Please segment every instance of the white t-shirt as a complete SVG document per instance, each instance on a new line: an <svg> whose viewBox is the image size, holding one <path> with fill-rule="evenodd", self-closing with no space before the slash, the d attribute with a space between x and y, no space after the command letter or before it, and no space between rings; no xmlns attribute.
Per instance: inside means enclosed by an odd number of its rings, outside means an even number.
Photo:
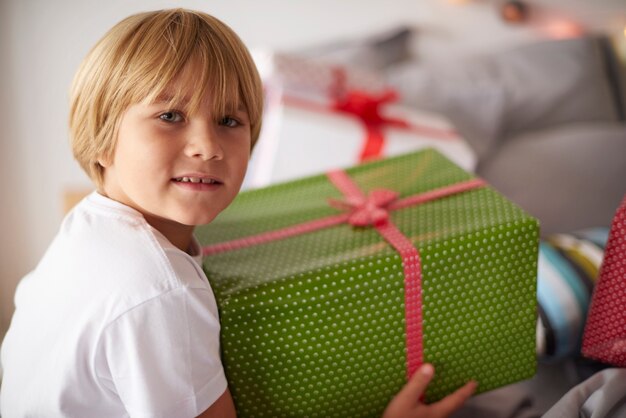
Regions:
<svg viewBox="0 0 626 418"><path fill-rule="evenodd" d="M139 212L94 192L80 203L64 220L58 234L37 267L20 282L16 294L16 310L2 347L1 358L4 371L0 402L2 418L30 416L35 417L192 417L204 412L227 388L219 350L219 317L213 293L200 265L200 255L193 257L175 247L163 236L148 224ZM194 252L199 254L198 242L194 241Z"/></svg>

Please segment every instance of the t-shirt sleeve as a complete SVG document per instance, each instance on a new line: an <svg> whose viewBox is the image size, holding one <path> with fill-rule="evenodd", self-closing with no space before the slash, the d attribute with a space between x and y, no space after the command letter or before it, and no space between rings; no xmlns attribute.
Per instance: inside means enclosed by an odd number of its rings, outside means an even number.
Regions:
<svg viewBox="0 0 626 418"><path fill-rule="evenodd" d="M215 310L209 308L215 304L210 290L181 287L149 300L122 315L107 327L103 333L100 346L104 366L100 368L100 381L119 397L131 417L195 417L204 411L222 395L227 386L219 351L219 319Z"/></svg>

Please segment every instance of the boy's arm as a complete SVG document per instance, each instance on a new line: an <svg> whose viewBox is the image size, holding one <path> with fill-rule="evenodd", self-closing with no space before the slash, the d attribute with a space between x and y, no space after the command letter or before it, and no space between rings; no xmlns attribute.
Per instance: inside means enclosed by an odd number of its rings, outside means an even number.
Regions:
<svg viewBox="0 0 626 418"><path fill-rule="evenodd" d="M226 391L206 410L197 417L199 418L236 418L236 413L234 405L230 392L227 388Z"/></svg>
<svg viewBox="0 0 626 418"><path fill-rule="evenodd" d="M130 416L180 416L195 417L214 404L216 408L233 403L229 395L225 396L227 386L219 351L219 321L216 314L206 309L212 301L212 294L205 290L182 287L152 298L119 316L105 328L100 338L96 363L99 381L119 397Z"/></svg>

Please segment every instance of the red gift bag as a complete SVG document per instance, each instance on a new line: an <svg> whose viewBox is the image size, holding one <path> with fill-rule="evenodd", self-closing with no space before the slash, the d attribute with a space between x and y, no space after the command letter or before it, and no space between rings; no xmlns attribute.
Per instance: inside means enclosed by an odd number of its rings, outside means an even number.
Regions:
<svg viewBox="0 0 626 418"><path fill-rule="evenodd" d="M626 196L625 196L614 217L608 239L598 281L595 288L590 307L583 337L582 352L584 356L621 367L626 367Z"/></svg>

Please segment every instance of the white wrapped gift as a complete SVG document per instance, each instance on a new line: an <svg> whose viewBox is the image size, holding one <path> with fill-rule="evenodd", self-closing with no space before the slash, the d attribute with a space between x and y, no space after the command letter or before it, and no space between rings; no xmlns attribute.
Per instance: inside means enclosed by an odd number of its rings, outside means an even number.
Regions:
<svg viewBox="0 0 626 418"><path fill-rule="evenodd" d="M395 94L369 74L321 63L308 63L304 60L288 58L285 66L285 56L274 56L272 70L263 69L267 98L262 131L251 160L244 188L255 188L324 172L337 168L345 168L366 160L396 155L428 147L436 148L459 166L469 171L474 171L476 158L466 141L457 134L448 120L439 114L404 107L394 104Z"/></svg>

